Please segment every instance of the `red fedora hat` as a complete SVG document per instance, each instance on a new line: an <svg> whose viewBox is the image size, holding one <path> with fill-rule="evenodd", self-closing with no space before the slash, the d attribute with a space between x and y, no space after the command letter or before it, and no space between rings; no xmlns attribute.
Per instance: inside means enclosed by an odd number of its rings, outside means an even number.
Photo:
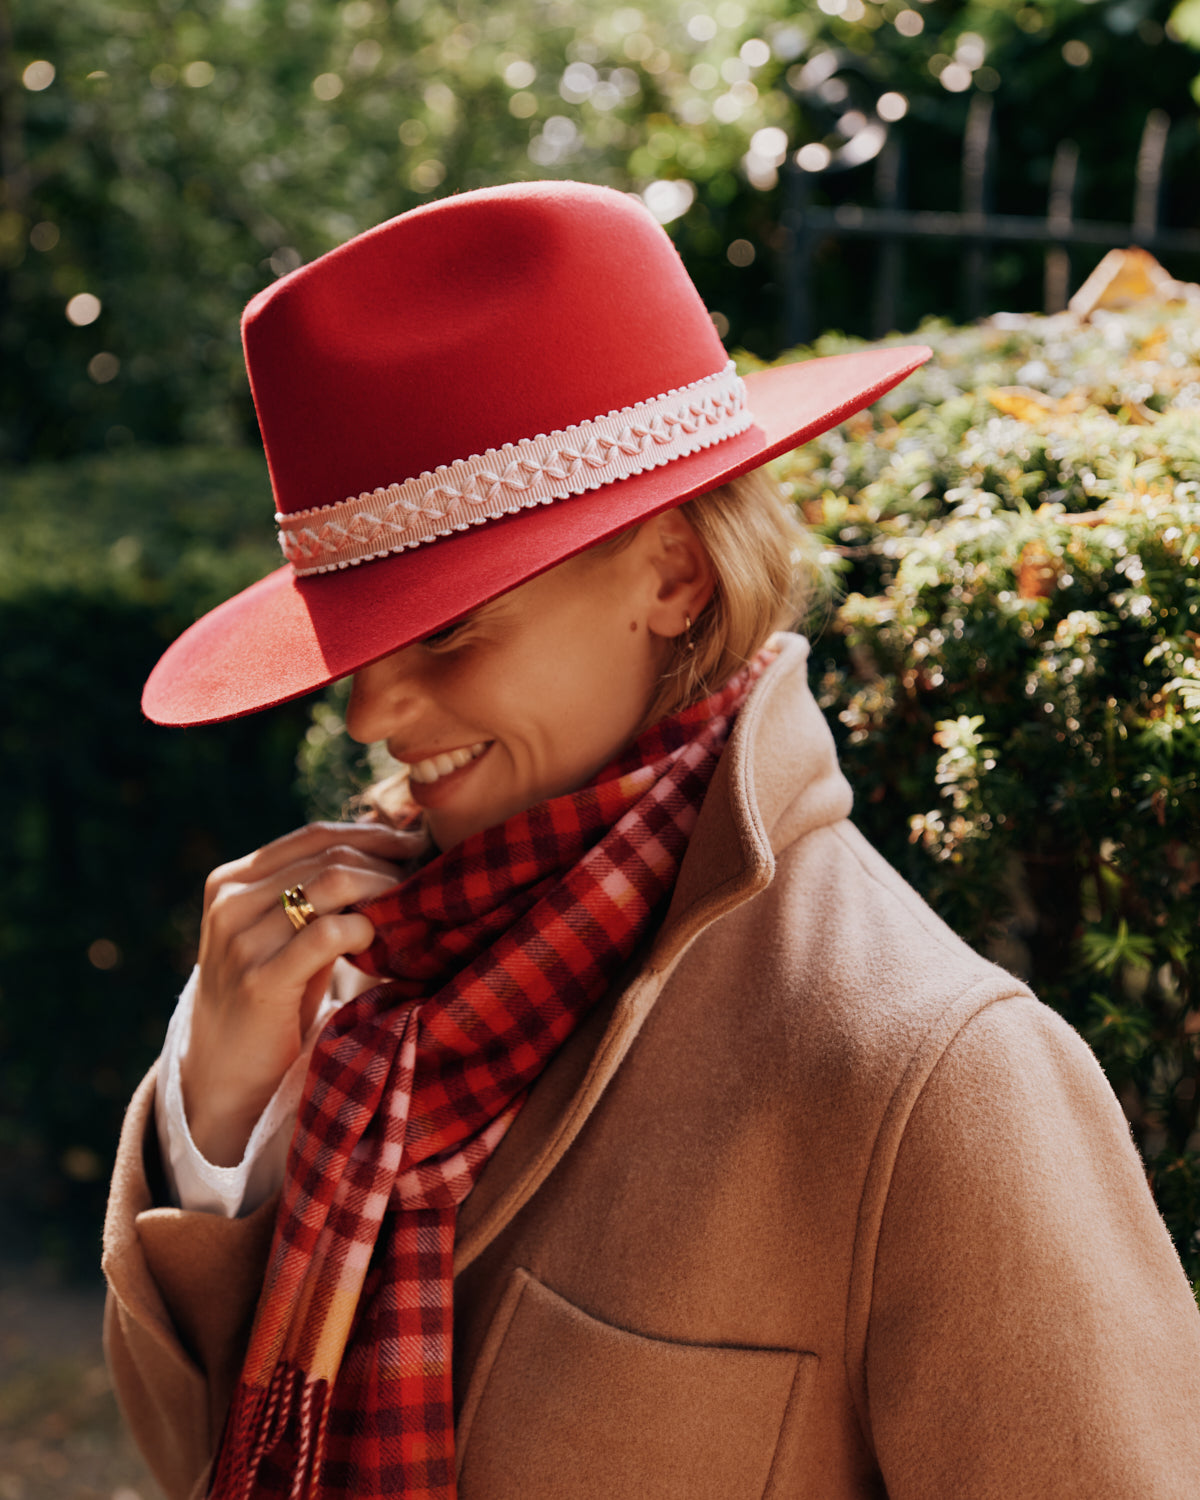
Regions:
<svg viewBox="0 0 1200 1500"><path fill-rule="evenodd" d="M441 200L381 225L275 283L251 302L242 321L246 359L271 475L285 565L194 623L164 654L145 685L142 709L156 723L179 725L227 720L303 695L424 636L607 536L716 486L827 429L879 397L930 356L924 347L869 350L737 377L670 239L636 199L612 190L570 182L542 182L487 189Z"/></svg>

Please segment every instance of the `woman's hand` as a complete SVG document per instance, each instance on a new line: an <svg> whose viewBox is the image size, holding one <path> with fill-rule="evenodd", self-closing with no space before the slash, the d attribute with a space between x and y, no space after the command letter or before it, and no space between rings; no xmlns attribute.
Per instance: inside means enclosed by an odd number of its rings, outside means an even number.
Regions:
<svg viewBox="0 0 1200 1500"><path fill-rule="evenodd" d="M206 883L197 990L189 1046L181 1071L185 1107L193 1140L207 1160L221 1166L235 1165L242 1157L253 1126L295 1057L329 985L333 964L339 956L366 951L375 934L369 918L343 908L382 893L401 879L395 861L410 859L423 844L418 835L370 824L316 823L279 839L246 857L215 869ZM297 932L280 902L281 892L300 884L317 915Z"/></svg>

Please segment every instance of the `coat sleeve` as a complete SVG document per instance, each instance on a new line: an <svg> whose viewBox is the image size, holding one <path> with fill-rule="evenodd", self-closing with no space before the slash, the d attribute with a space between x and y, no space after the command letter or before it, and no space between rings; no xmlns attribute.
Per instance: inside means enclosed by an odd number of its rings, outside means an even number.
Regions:
<svg viewBox="0 0 1200 1500"><path fill-rule="evenodd" d="M119 1145L104 1230L103 1267L109 1286L105 1320L105 1349L118 1400L137 1443L170 1500L201 1495L245 1349L270 1246L277 1195L246 1218L230 1220L216 1215L155 1206L150 1181L158 1147L154 1124L155 1073L150 1072L128 1107Z"/></svg>
<svg viewBox="0 0 1200 1500"><path fill-rule="evenodd" d="M865 1349L865 1416L890 1500L1037 1500L1129 1500L1180 1500L1200 1494L1200 1313L1148 1189L1125 1119L1090 1050L1061 1019L1029 997L1016 997L986 1006L958 1031L916 1094L896 1150L873 1259Z"/></svg>

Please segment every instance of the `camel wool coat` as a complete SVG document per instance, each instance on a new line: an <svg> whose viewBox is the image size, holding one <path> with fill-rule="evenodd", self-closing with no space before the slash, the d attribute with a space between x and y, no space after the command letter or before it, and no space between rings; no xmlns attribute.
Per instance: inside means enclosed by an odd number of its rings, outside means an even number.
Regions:
<svg viewBox="0 0 1200 1500"><path fill-rule="evenodd" d="M665 919L646 955L555 1056L458 1216L454 1361L460 1500L1188 1500L1200 1498L1200 1314L1152 1200L1122 1112L1088 1048L1064 1022L954 936L847 822L851 799L828 730L806 684L806 643L790 636L744 706L707 797ZM153 1076L133 1098L122 1137L105 1236L108 1359L129 1424L170 1497L201 1496L262 1279L275 1201L241 1221L154 1206Z"/></svg>

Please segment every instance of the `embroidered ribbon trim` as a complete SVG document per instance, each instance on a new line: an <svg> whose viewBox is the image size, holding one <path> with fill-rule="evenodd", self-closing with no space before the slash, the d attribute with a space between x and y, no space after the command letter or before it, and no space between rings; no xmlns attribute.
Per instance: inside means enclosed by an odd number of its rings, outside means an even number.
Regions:
<svg viewBox="0 0 1200 1500"><path fill-rule="evenodd" d="M746 390L731 361L723 370L683 388L564 429L494 449L332 505L277 516L281 549L300 576L343 568L419 545L515 511L588 491L665 464L745 431L754 419L746 407Z"/></svg>

